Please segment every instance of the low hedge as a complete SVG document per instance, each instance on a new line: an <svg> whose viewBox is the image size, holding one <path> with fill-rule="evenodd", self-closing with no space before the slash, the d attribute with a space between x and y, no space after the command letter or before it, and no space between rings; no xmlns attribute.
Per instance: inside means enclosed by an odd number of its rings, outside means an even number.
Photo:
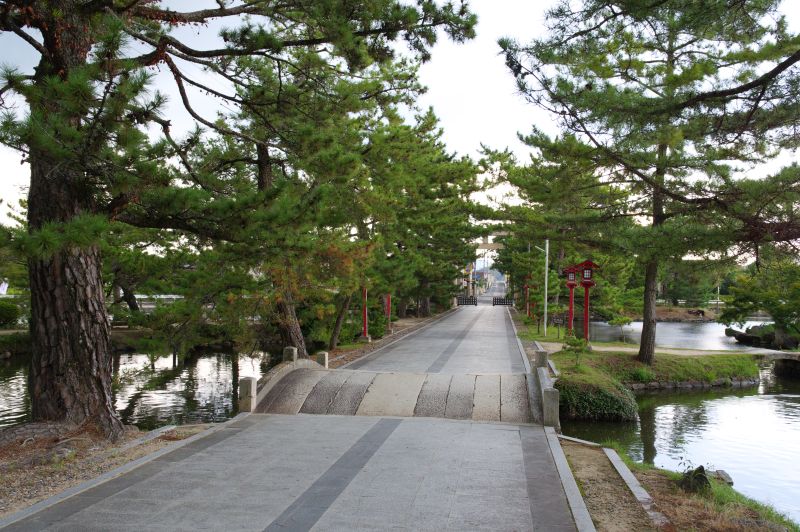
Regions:
<svg viewBox="0 0 800 532"><path fill-rule="evenodd" d="M562 373L555 385L560 395L560 413L563 418L599 421L636 421L638 414L638 408L634 395L620 382L599 370L585 365L571 367L569 372Z"/></svg>

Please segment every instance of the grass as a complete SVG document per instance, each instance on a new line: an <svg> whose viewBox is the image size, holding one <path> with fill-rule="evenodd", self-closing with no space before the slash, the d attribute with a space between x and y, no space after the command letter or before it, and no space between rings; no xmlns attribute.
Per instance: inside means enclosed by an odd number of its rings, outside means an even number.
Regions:
<svg viewBox="0 0 800 532"><path fill-rule="evenodd" d="M679 355L657 354L651 367L636 360L636 353L612 352L594 352L580 355L580 365L586 365L625 384L653 382L690 382L713 383L721 379L729 381L734 380L753 379L758 377L759 370L755 357L747 354L741 354L685 357ZM575 373L575 355L562 351L551 356L563 374Z"/></svg>
<svg viewBox="0 0 800 532"><path fill-rule="evenodd" d="M778 527L796 532L800 532L800 525L781 513L771 506L752 499L740 493L730 486L716 479L711 479L711 490L705 493L689 493L680 489L678 484L682 476L681 473L660 469L648 464L633 461L617 441L604 441L601 445L614 449L620 457L643 484L657 504L678 529L682 529L682 518L688 518L693 529L703 529L699 522L690 521L696 516L703 515L722 529L740 529L749 528L764 529ZM743 519L749 523L744 524Z"/></svg>

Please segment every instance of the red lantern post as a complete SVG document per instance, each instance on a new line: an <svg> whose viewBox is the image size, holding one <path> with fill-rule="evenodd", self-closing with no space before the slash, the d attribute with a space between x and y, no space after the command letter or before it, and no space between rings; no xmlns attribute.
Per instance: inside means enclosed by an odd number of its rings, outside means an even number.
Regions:
<svg viewBox="0 0 800 532"><path fill-rule="evenodd" d="M590 340L589 335L589 319L590 315L589 310L589 289L597 284L593 280L593 270L600 267L591 261L584 261L584 262L573 267L575 271L580 272L581 276L580 284L584 287L584 338L587 342Z"/></svg>

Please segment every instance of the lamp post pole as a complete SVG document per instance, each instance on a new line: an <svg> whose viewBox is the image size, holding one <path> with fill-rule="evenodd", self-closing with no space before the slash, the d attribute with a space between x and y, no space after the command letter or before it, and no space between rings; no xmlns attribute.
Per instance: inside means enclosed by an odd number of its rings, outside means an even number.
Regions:
<svg viewBox="0 0 800 532"><path fill-rule="evenodd" d="M544 293L543 300L544 305L543 314L544 324L543 328L544 336L547 336L548 303L548 286L549 264L549 239L545 239L545 249L535 246L537 249L545 253L544 282Z"/></svg>

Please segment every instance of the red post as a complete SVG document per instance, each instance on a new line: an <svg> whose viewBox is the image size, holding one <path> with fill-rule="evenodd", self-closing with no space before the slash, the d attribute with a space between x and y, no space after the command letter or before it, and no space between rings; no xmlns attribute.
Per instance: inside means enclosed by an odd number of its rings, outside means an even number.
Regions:
<svg viewBox="0 0 800 532"><path fill-rule="evenodd" d="M367 289L365 286L362 290L362 338L369 338L368 329L368 324L367 301Z"/></svg>
<svg viewBox="0 0 800 532"><path fill-rule="evenodd" d="M584 296L584 338L588 343L589 339L589 291L590 287L588 284L584 284L585 293Z"/></svg>
<svg viewBox="0 0 800 532"><path fill-rule="evenodd" d="M389 321L391 320L391 308L392 310L391 301L391 293L387 293L386 298L386 316Z"/></svg>
<svg viewBox="0 0 800 532"><path fill-rule="evenodd" d="M568 336L573 330L574 312L574 290L575 286L572 284L568 284L569 292L569 303L567 331Z"/></svg>

